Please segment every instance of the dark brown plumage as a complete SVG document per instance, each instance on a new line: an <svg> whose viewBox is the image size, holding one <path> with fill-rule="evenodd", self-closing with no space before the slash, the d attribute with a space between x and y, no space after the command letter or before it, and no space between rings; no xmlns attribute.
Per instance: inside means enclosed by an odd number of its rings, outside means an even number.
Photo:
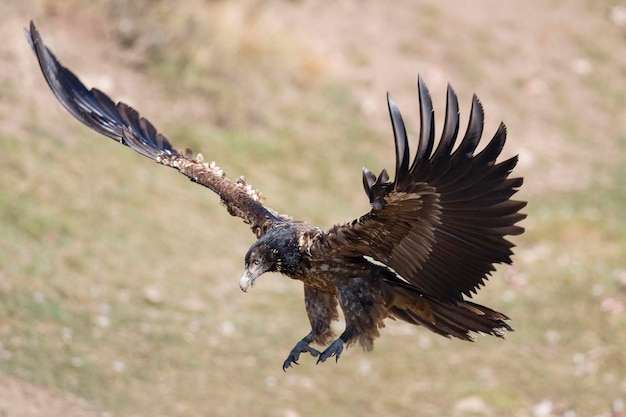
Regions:
<svg viewBox="0 0 626 417"><path fill-rule="evenodd" d="M520 212L526 203L510 199L522 184L522 178L508 178L517 162L517 157L496 163L505 143L506 131L503 123L480 152L476 152L483 130L483 109L474 95L467 131L458 145L459 113L457 98L452 88L448 86L445 122L441 139L435 144L433 105L423 80L418 77L421 128L417 152L411 163L406 132L400 112L389 96L388 103L395 140L396 164L394 181L384 169L378 177L367 169L363 170L363 185L372 207L370 212L351 222L324 230L302 222L293 222L264 206L262 196L242 179L233 182L215 165L173 149L168 140L132 108L122 103L115 103L98 89L88 90L74 74L60 64L44 44L32 21L26 36L37 57L46 80L61 104L76 118L89 127L164 165L174 168L191 179L217 193L231 215L240 217L249 225L258 238L247 253L240 287L245 292L264 272L278 272L304 283L305 305L312 329L292 350L283 365L283 370L297 362L301 353L308 352L322 362L334 355L338 360L344 346L358 342L369 351L386 318L396 318L425 327L443 336L472 340L472 331L503 337L503 331L511 330L505 315L467 300L483 284L497 263L511 263L512 245L505 236L522 234L523 229L516 224L526 216ZM338 318L338 306L345 316L346 329L334 342L330 323ZM328 346L321 352L310 346L312 342Z"/></svg>

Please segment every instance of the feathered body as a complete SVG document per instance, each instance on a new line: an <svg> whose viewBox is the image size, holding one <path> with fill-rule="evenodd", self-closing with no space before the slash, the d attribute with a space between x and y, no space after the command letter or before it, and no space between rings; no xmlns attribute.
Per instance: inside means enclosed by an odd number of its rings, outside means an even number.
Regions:
<svg viewBox="0 0 626 417"><path fill-rule="evenodd" d="M191 153L174 150L169 141L133 109L123 103L115 103L99 90L86 88L74 74L60 64L44 43L32 22L26 36L37 57L46 80L61 104L82 123L163 165L171 167L218 194L231 215L243 218L258 238L246 254L244 273L240 280L240 288L245 291L265 272L278 272L304 283L305 307L311 326L310 332L296 344L283 364L283 370L297 362L301 353L308 352L322 361L334 356L338 359L345 345L357 343L370 350L386 318L392 318L423 326L440 335L470 340L475 332L502 337L505 330L512 330L505 315L467 300L483 284L497 263L511 263L512 245L505 236L522 234L523 229L516 224L526 216L520 212L526 203L510 199L522 185L522 178L508 178L517 162L516 157L496 163L505 143L506 131L503 123L480 152L475 152L482 135L483 109L474 95L467 131L458 144L459 112L456 93L448 86L445 121L441 139L436 143L431 99L423 80L418 76L421 128L417 151L411 162L407 137L400 111L388 95L388 103L396 151L395 177L392 182L385 169L377 176L367 169L363 169L363 185L371 206L370 211L354 221L324 230L306 223L292 221L264 206L261 194L242 179L231 181L215 163L207 164L200 155L193 159ZM330 323L339 318L339 308L344 313L345 331L334 341ZM312 342L327 346L323 352L311 347Z"/></svg>

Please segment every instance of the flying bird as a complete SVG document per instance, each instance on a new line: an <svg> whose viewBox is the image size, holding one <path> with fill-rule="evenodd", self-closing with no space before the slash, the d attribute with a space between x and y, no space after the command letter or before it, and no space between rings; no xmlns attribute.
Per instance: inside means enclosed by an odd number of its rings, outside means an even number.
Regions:
<svg viewBox="0 0 626 417"><path fill-rule="evenodd" d="M509 178L517 162L517 156L497 162L506 140L506 126L501 123L494 136L477 152L482 135L484 115L481 103L474 94L466 132L459 141L459 109L457 96L449 84L443 130L439 141L435 140L434 112L428 89L420 75L417 82L421 125L417 150L412 159L405 126L399 109L388 94L387 100L395 144L395 179L385 169L377 176L364 167L362 174L363 185L371 210L353 221L324 229L280 215L263 204L264 198L242 178L231 181L215 163L207 163L202 156L176 150L163 134L131 107L121 102L115 103L102 91L85 87L74 74L60 63L45 45L33 22L25 33L50 88L67 111L88 127L163 165L176 169L191 180L216 192L229 213L242 219L257 237L245 256L244 272L238 284L245 293L263 273L277 272L303 282L305 306L311 329L292 349L283 364L283 371L297 363L302 353L309 353L321 363L332 357L338 360L344 348L358 343L367 351L371 350L385 319L398 319L424 327L440 335L472 341L476 332L504 338L505 331L512 331L506 315L469 300L488 279L496 264L510 264L513 245L506 236L523 234L524 229L517 224L527 216L519 212L527 203L511 199L523 183L523 178ZM339 307L345 319L345 329L336 339L330 323L339 319ZM326 347L320 351L311 344Z"/></svg>

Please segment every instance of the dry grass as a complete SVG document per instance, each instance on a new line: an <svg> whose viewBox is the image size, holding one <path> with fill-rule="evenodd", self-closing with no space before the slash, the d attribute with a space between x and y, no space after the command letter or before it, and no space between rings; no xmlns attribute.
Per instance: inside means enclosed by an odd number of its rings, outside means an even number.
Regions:
<svg viewBox="0 0 626 417"><path fill-rule="evenodd" d="M3 162L0 193L0 370L48 387L69 391L85 399L95 408L116 416L216 416L413 415L562 416L608 415L626 396L626 265L626 227L622 217L626 204L623 121L624 105L624 60L607 52L606 42L620 40L622 28L579 39L579 50L594 68L573 90L558 83L547 85L560 108L531 109L503 93L529 83L514 76L499 81L507 86L483 99L487 112L513 113L513 131L532 142L521 147L512 133L510 145L534 160L520 168L530 181L522 196L531 199L515 266L498 271L477 299L511 315L516 330L506 342L481 337L475 344L447 340L401 323L389 323L372 354L349 349L339 361L318 366L303 357L302 365L284 374L279 366L290 348L307 330L300 285L278 276L265 276L248 295L236 288L244 254L253 238L246 227L219 207L217 198L181 177L89 132L59 110L37 74L22 81L6 67L6 81L0 82L0 115ZM137 93L131 103L146 113L179 147L190 146L216 161L232 176L243 174L267 196L270 207L322 226L352 218L367 209L359 178L362 164L376 170L394 161L390 133L376 134L366 125L358 99L350 92L353 85L333 77L333 66L297 40L283 38L261 3L191 3L174 13L166 0L149 9L143 1L125 11L125 2L90 3L66 0L43 13L39 26L45 38L57 41L56 54L95 74L103 70L116 80L115 88ZM493 54L485 68L455 49L440 59L461 66L459 83L490 85L495 61L509 68L487 30L477 28L465 41ZM429 4L424 17L440 23L423 26L427 39L445 38L446 7ZM561 148L518 127L527 117L545 123ZM84 27L63 26L63 7L79 5ZM350 57L354 66L371 67L370 55L352 45ZM6 55L33 74L37 72L33 58L10 53ZM405 57L431 51L403 42L397 52ZM130 30L119 23L145 9L145 19L135 19ZM559 186L576 174L587 175L577 187ZM445 90L432 88L433 100L441 106ZM108 52L88 51L96 41L95 32L106 39L97 47ZM607 16L580 1L576 9ZM407 109L405 118L414 130L418 118ZM587 113L578 117L581 103L593 103ZM28 81L33 95L18 93ZM594 127L586 121L614 121ZM284 4L286 15L299 5ZM24 110L22 115L9 112L10 106ZM570 166L583 160L585 169ZM553 57L555 67L567 65ZM87 53L87 63L75 58ZM467 106L469 94L459 98ZM488 131L497 124L489 118Z"/></svg>

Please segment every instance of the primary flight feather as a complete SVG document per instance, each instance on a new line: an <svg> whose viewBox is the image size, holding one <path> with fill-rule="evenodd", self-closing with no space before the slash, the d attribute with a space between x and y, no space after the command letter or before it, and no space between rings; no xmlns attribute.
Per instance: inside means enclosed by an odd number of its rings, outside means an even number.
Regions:
<svg viewBox="0 0 626 417"><path fill-rule="evenodd" d="M338 359L344 348L358 342L369 351L386 318L395 318L425 327L443 336L471 340L474 332L502 337L504 332L512 330L505 315L469 300L499 263L511 263L512 245L505 236L522 234L524 229L516 224L526 217L520 211L526 203L511 199L522 184L522 178L509 178L518 157L496 162L505 144L506 130L503 123L480 152L476 152L483 130L483 109L477 97L473 98L467 130L458 144L459 108L455 91L448 85L445 121L441 138L436 142L433 106L423 78L417 77L421 126L417 150L412 161L405 126L399 110L389 95L387 99L395 142L396 162L394 179L384 170L377 176L367 169L363 170L363 187L372 207L370 211L354 221L324 230L306 223L292 221L264 206L261 194L242 179L233 182L214 164L174 149L166 137L136 111L124 103L115 103L98 89L87 89L73 73L62 65L45 45L33 22L25 34L38 60L46 81L61 104L77 119L92 129L163 165L169 166L218 194L231 215L243 218L258 238L246 254L244 272L238 285L245 292L265 272L278 272L304 283L305 305L312 330L294 346L283 364L283 370L297 363L301 353L308 352L322 362L333 356ZM343 311L346 329L335 341L330 323L338 318L338 307ZM313 342L326 347L322 352L312 346Z"/></svg>

